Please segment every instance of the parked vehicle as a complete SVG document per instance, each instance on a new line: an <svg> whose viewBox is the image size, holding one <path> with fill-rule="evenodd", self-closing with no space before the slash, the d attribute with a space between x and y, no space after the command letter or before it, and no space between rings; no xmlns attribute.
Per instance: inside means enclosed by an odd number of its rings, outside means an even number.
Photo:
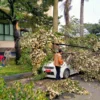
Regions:
<svg viewBox="0 0 100 100"><path fill-rule="evenodd" d="M67 78L71 75L76 74L74 73L78 73L78 71L70 67L72 66L68 65L65 61L62 66L61 64L60 77L63 78ZM56 69L53 63L53 61L50 62L44 65L42 69L44 73L45 72L47 74L46 77L52 78L56 78Z"/></svg>

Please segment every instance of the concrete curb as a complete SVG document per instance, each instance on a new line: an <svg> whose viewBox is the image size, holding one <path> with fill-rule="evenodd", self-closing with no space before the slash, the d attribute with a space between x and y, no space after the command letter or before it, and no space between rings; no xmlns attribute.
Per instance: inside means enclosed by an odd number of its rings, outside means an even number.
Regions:
<svg viewBox="0 0 100 100"><path fill-rule="evenodd" d="M33 76L33 73L31 72L27 72L25 73L17 74L9 76L3 76L5 77L1 77L7 82L15 80L23 79L24 78L28 78Z"/></svg>

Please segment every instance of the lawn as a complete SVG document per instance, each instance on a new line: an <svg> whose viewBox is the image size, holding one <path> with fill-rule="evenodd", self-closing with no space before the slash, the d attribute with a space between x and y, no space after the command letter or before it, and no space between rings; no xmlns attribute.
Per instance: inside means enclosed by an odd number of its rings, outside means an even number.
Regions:
<svg viewBox="0 0 100 100"><path fill-rule="evenodd" d="M27 72L31 72L32 70L33 69L29 67L31 66L28 66L16 65L13 59L11 59L8 65L4 67L0 67L0 76L7 76L15 74Z"/></svg>

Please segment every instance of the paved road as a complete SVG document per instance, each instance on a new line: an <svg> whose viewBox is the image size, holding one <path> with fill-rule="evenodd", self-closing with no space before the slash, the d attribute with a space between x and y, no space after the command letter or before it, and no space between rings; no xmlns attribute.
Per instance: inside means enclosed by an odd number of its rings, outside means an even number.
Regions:
<svg viewBox="0 0 100 100"><path fill-rule="evenodd" d="M80 86L84 87L85 89L89 91L90 94L88 95L81 95L71 94L65 93L61 96L58 98L53 100L100 100L100 83L96 82L85 82L82 80L81 80L79 76L75 76L71 78L75 79L73 80L78 80L80 84Z"/></svg>
<svg viewBox="0 0 100 100"><path fill-rule="evenodd" d="M90 94L88 95L77 95L73 93L74 94L70 93L72 94L65 93L56 99L53 100L100 100L100 83L98 82L85 82L81 79L79 75L75 75L77 76L69 77L72 78L74 80L78 80L80 84L80 86L84 87L87 91L89 91ZM30 79L22 79L21 81L22 83L26 83L30 82ZM48 80L47 78L46 80Z"/></svg>

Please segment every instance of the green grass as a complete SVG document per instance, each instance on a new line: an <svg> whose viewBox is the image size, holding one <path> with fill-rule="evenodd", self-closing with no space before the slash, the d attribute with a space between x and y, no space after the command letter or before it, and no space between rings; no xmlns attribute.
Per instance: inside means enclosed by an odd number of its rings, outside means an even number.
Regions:
<svg viewBox="0 0 100 100"><path fill-rule="evenodd" d="M31 66L28 66L16 65L13 59L11 59L8 65L4 67L0 67L0 76L7 76L11 75L16 74L27 72L31 72L32 70L33 69L29 67Z"/></svg>

